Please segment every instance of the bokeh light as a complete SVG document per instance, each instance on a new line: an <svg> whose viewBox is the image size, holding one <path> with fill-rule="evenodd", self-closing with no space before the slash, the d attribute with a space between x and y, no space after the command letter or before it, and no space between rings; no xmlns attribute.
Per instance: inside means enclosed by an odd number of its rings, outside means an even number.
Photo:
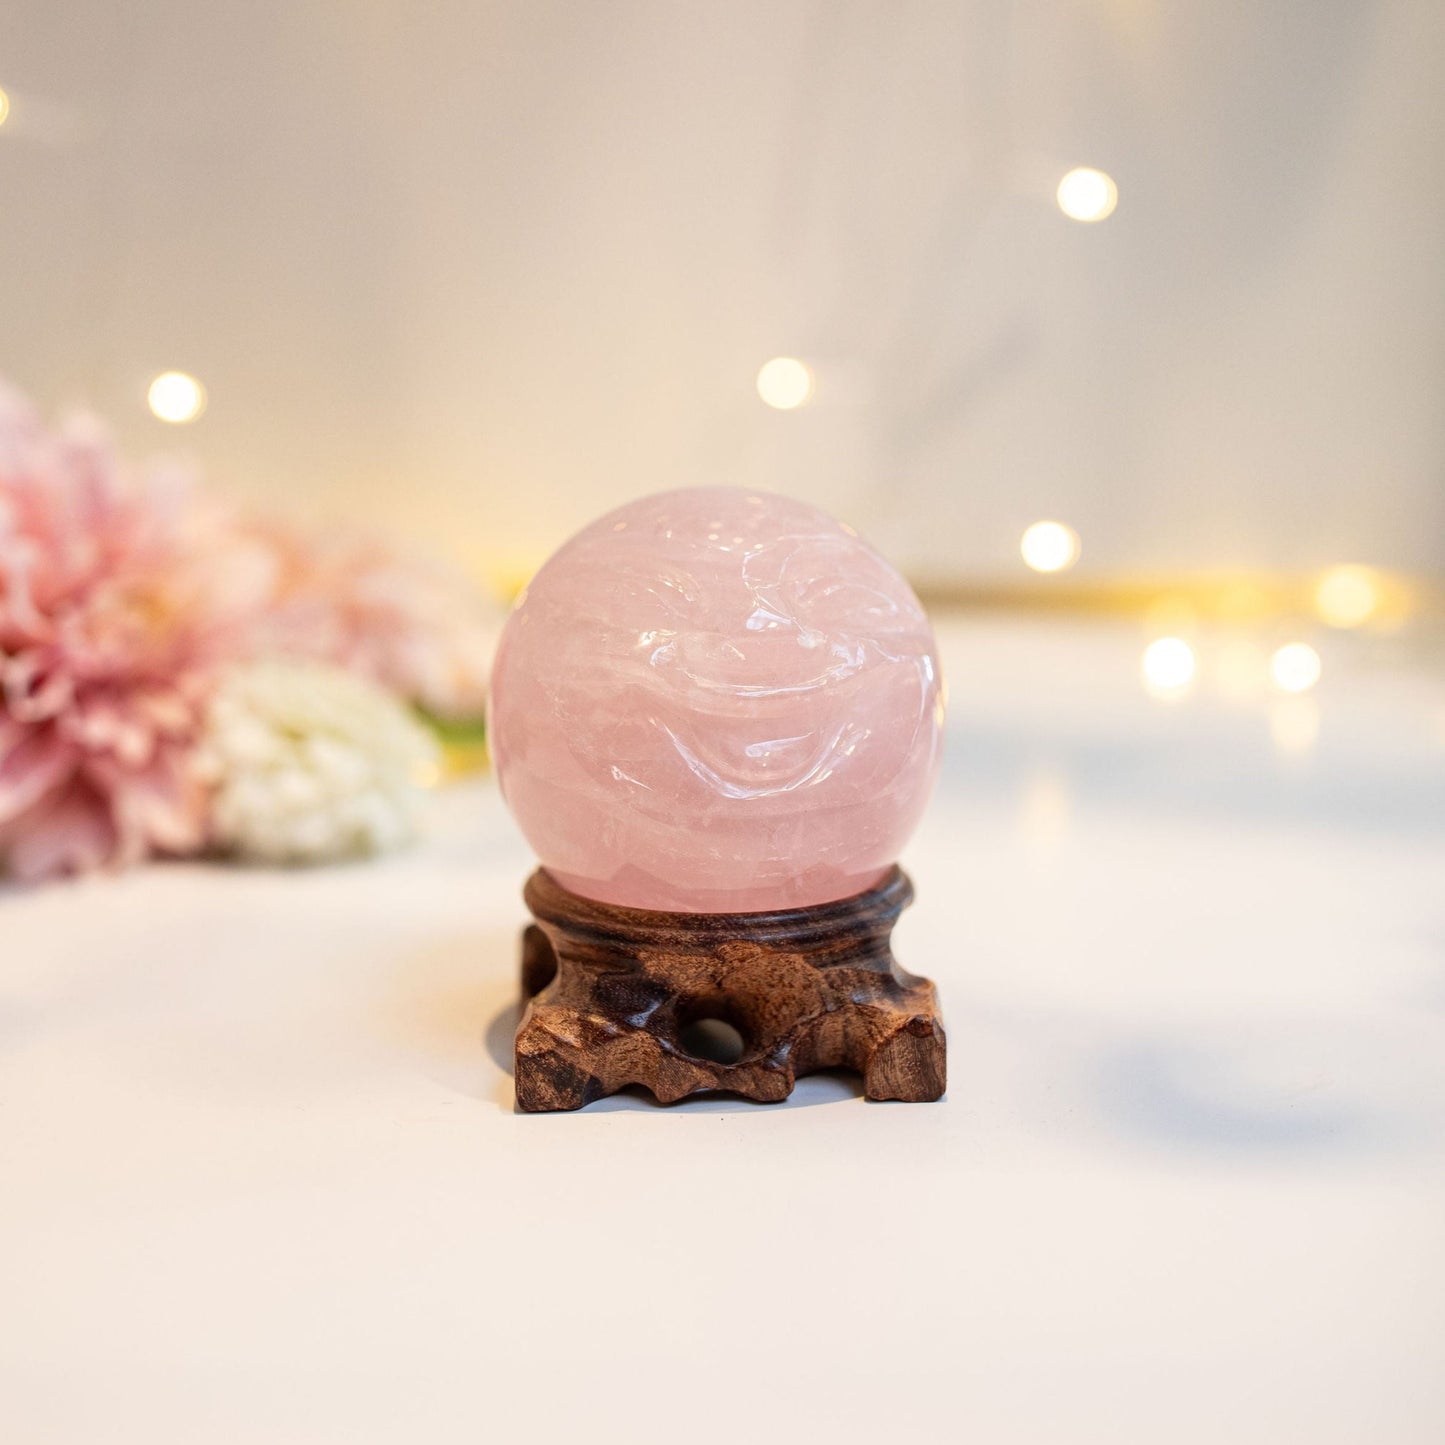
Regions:
<svg viewBox="0 0 1445 1445"><path fill-rule="evenodd" d="M1339 628L1352 628L1361 626L1377 612L1381 604L1381 585L1377 575L1371 568L1355 565L1334 567L1320 579L1315 592L1315 605L1321 619L1331 626Z"/></svg>
<svg viewBox="0 0 1445 1445"><path fill-rule="evenodd" d="M10 110L10 100L8 95L3 88L0 88L0 126L4 125L9 116Z"/></svg>
<svg viewBox="0 0 1445 1445"><path fill-rule="evenodd" d="M772 358L761 367L756 378L756 386L759 397L767 406L780 410L791 410L802 406L811 399L814 388L813 372L805 363L795 358L785 356Z"/></svg>
<svg viewBox="0 0 1445 1445"><path fill-rule="evenodd" d="M1281 647L1273 654L1270 664L1270 673L1275 686L1284 691L1291 693L1305 692L1317 683L1321 674L1321 661L1317 652L1306 643L1296 642Z"/></svg>
<svg viewBox="0 0 1445 1445"><path fill-rule="evenodd" d="M1141 662L1141 670L1145 688L1153 697L1170 698L1182 696L1193 684L1197 666L1194 652L1187 642L1177 637L1164 637L1155 640L1145 649Z"/></svg>
<svg viewBox="0 0 1445 1445"><path fill-rule="evenodd" d="M1116 183L1109 175L1096 169L1081 166L1070 171L1059 181L1056 194L1057 203L1064 214L1074 220L1084 222L1099 222L1110 216L1117 206L1118 194Z"/></svg>
<svg viewBox="0 0 1445 1445"><path fill-rule="evenodd" d="M172 424L183 424L194 420L204 411L206 404L206 393L200 382L185 373L172 371L156 376L148 388L147 398L150 409L157 418Z"/></svg>
<svg viewBox="0 0 1445 1445"><path fill-rule="evenodd" d="M1050 573L1066 570L1074 564L1080 553L1080 540L1074 530L1063 523L1055 521L1040 521L1027 528L1021 539L1020 552L1026 565L1037 572Z"/></svg>

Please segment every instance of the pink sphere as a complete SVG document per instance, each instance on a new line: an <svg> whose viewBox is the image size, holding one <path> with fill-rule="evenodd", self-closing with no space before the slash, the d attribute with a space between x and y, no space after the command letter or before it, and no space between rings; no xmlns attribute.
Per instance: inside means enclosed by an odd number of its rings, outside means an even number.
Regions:
<svg viewBox="0 0 1445 1445"><path fill-rule="evenodd" d="M808 504L775 495L732 489L687 489L645 498L595 521L553 554L519 599L502 635L492 681L489 738L504 798L545 868L574 893L614 904L665 911L745 912L819 904L860 893L881 880L917 824L938 774L943 710L935 642L921 605L901 576L853 531Z"/></svg>

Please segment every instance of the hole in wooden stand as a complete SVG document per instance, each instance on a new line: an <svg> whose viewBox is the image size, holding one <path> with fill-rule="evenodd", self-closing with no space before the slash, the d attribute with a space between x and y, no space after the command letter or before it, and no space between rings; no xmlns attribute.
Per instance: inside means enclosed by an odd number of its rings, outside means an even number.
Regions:
<svg viewBox="0 0 1445 1445"><path fill-rule="evenodd" d="M738 1029L724 1020L715 1018L700 1018L685 1025L679 1032L679 1043L686 1052L697 1058L724 1065L736 1063L745 1051L745 1041Z"/></svg>

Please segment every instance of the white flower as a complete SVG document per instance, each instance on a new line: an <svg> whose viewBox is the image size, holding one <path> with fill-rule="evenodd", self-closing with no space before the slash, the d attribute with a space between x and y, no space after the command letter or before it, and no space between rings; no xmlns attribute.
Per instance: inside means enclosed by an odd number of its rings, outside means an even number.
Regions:
<svg viewBox="0 0 1445 1445"><path fill-rule="evenodd" d="M393 850L415 837L427 784L439 774L439 751L433 738L395 698L372 683L329 665L303 660L271 660L235 666L224 677L211 703L201 757L204 774L215 790L212 810L213 834L220 846L257 860L288 863L313 862Z"/></svg>

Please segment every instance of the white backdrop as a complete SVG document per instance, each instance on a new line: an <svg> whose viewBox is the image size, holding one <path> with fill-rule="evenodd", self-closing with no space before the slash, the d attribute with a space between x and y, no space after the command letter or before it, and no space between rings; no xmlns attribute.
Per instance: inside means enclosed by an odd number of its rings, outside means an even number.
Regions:
<svg viewBox="0 0 1445 1445"><path fill-rule="evenodd" d="M10 0L0 21L0 80L13 102L0 139L0 369L51 408L85 401L111 414L131 449L184 444L240 494L393 525L475 563L520 571L588 515L641 491L698 480L776 485L843 511L923 577L999 577L1017 567L1017 534L1036 517L1061 514L1084 534L1084 566L1108 573L1366 561L1436 572L1445 569L1445 392L1444 8L1436 0L961 3L508 3L261 0L226 6L183 0ZM1068 222L1051 201L1058 176L1078 163L1107 169L1120 185L1119 211L1099 226ZM818 368L817 404L794 414L768 412L752 389L757 366L777 352L807 357ZM148 417L145 383L171 366L196 373L210 388L210 411L182 434Z"/></svg>

